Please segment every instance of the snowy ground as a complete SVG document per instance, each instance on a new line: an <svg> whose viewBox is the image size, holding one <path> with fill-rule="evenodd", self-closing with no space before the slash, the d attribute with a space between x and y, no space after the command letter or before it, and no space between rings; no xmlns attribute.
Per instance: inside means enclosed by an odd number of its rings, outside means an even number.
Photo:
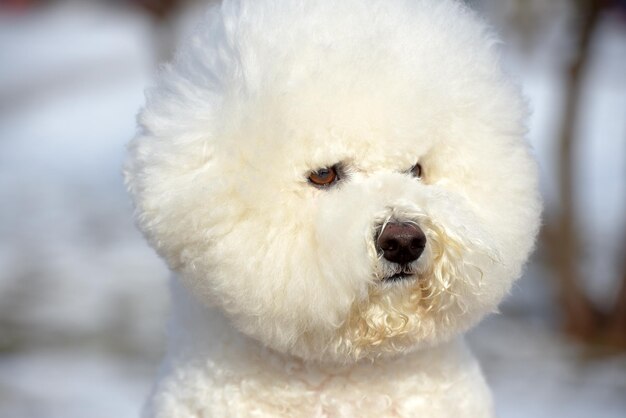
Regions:
<svg viewBox="0 0 626 418"><path fill-rule="evenodd" d="M135 417L148 388L163 347L163 325L167 307L165 283L168 271L143 241L132 225L130 204L123 189L120 172L125 145L135 131L135 115L155 66L154 27L144 16L90 2L59 3L30 15L0 15L0 417ZM470 337L496 395L500 417L622 417L626 415L626 357L599 355L558 337L550 328L555 310L550 287L541 266L533 265L503 308L505 315L485 321ZM593 243L605 257L616 257L614 232L623 220L626 115L626 33L610 24L602 33L590 88L589 122L581 128L595 139L582 145L580 155L592 157L587 167L595 174L581 178L592 197L593 216L588 226L606 230L605 239ZM545 166L545 189L548 196L553 189L550 159L553 154L549 138L555 128L553 110L559 98L559 73L539 58L529 63L514 55L508 60L512 71L518 73L535 106L532 139ZM600 279L590 285L600 298L612 291L610 281ZM598 267L615 264L601 256L593 258Z"/></svg>

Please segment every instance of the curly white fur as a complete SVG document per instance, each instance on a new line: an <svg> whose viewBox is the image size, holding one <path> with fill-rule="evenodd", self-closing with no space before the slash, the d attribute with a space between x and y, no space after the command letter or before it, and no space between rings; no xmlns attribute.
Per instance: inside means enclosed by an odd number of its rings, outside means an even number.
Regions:
<svg viewBox="0 0 626 418"><path fill-rule="evenodd" d="M517 90L499 68L495 37L471 11L455 0L226 0L208 12L206 19L161 74L140 116L141 133L132 141L125 175L136 205L139 227L176 274L172 284L174 313L170 326L170 344L162 374L146 409L146 416L188 417L194 416L491 416L491 400L477 365L458 337L496 307L520 273L537 233L540 209L535 162L524 139L526 107ZM376 234L390 221L419 225L426 235L426 249L419 259L401 267L385 259L376 246ZM311 171L335 165L342 168L339 182L328 188L313 187L306 179ZM399 271L412 275L399 283L384 280ZM408 173L418 161L424 170L421 179Z"/></svg>

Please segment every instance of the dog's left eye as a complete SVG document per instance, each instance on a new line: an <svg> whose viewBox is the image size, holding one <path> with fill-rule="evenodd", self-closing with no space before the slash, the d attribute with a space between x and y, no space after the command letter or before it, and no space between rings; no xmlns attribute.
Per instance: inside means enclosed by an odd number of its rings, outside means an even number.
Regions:
<svg viewBox="0 0 626 418"><path fill-rule="evenodd" d="M422 166L418 163L416 163L411 169L410 171L413 176L417 178L421 178L423 173L423 171Z"/></svg>
<svg viewBox="0 0 626 418"><path fill-rule="evenodd" d="M327 187L331 185L336 182L339 178L337 171L335 167L328 168L319 169L310 173L308 177L309 182L316 186L323 187Z"/></svg>

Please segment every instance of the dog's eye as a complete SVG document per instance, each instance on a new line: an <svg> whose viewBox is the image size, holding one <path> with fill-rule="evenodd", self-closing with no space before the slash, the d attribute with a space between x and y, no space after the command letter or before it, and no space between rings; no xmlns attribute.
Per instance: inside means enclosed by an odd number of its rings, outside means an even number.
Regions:
<svg viewBox="0 0 626 418"><path fill-rule="evenodd" d="M411 168L411 173L413 176L417 178L421 178L422 176L422 166L418 163Z"/></svg>
<svg viewBox="0 0 626 418"><path fill-rule="evenodd" d="M329 186L334 183L339 179L337 171L335 167L331 167L329 168L325 168L319 169L310 173L308 177L309 182L316 186L325 187Z"/></svg>

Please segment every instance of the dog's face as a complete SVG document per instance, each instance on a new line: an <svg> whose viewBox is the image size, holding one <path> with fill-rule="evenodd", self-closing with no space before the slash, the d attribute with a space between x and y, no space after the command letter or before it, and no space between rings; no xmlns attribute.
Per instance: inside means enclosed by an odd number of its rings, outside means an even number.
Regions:
<svg viewBox="0 0 626 418"><path fill-rule="evenodd" d="M140 227L161 255L195 294L208 304L220 306L239 329L271 347L311 359L347 360L397 353L440 342L462 332L495 307L518 275L536 236L540 209L535 165L523 138L525 110L517 92L503 79L483 25L463 7L449 1L373 1L365 8L362 1L266 1L227 3L212 15L162 77L141 117L144 131L133 143L126 176L136 202Z"/></svg>

